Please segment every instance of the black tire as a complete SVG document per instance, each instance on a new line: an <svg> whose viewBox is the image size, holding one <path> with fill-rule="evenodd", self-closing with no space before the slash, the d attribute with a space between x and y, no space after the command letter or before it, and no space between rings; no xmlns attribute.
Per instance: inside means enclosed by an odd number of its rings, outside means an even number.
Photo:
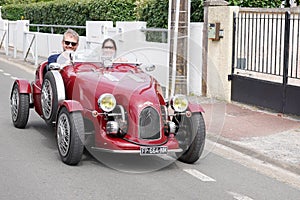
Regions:
<svg viewBox="0 0 300 200"><path fill-rule="evenodd" d="M45 76L43 81L41 93L41 103L43 115L43 117L47 124L53 127L56 120L57 113L58 107L58 102L57 87L54 76L53 75L51 72L52 71L48 71Z"/></svg>
<svg viewBox="0 0 300 200"><path fill-rule="evenodd" d="M27 94L19 93L19 87L17 83L16 82L13 86L10 99L11 112L12 118L13 123L16 128L25 128L27 124L29 116L29 105L30 103L29 98L29 94Z"/></svg>
<svg viewBox="0 0 300 200"><path fill-rule="evenodd" d="M200 157L203 151L205 143L206 132L205 123L203 117L201 113L193 113L193 114L190 118L186 117L183 117L183 123L179 129L179 130L184 132L186 134L182 134L186 137L182 143L181 148L183 148L184 152L179 156L178 160L183 162L186 163L191 164L197 161Z"/></svg>
<svg viewBox="0 0 300 200"><path fill-rule="evenodd" d="M57 141L57 145L60 157L63 162L69 165L77 165L80 161L83 153L84 147L83 143L84 131L84 125L83 118L81 112L75 112L69 113L64 106L60 111L58 116L56 130Z"/></svg>

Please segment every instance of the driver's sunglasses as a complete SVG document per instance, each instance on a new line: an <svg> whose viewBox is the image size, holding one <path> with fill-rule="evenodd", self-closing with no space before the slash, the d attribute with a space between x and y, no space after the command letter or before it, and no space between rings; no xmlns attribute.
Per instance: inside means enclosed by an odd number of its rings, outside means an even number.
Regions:
<svg viewBox="0 0 300 200"><path fill-rule="evenodd" d="M72 45L73 47L77 45L77 43L76 42L64 41L65 45L69 46L71 43L71 47Z"/></svg>

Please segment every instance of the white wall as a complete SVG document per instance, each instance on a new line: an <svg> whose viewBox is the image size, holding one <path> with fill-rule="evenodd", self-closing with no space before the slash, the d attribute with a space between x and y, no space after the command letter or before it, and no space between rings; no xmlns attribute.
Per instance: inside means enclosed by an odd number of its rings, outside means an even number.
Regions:
<svg viewBox="0 0 300 200"><path fill-rule="evenodd" d="M9 32L8 36L9 40L9 46L11 46L11 48L14 44L14 31L17 24L17 22L15 21L8 21L8 28Z"/></svg>
<svg viewBox="0 0 300 200"><path fill-rule="evenodd" d="M0 31L2 46L4 48L6 56L7 54L8 56L8 42L9 44L8 37L8 20L0 20Z"/></svg>
<svg viewBox="0 0 300 200"><path fill-rule="evenodd" d="M146 28L146 22L117 22L114 28L111 21L87 21L86 26L87 37L81 35L78 50L81 50L87 48L98 48L107 37L112 37L116 41L119 55L128 54L136 55L139 59L139 61L145 64L153 64L156 66L156 70L149 73L155 77L160 82L162 86L167 87L169 79L169 43L163 43L147 42L145 38L145 32L140 30ZM17 51L23 52L23 59L32 41L33 41L29 54L26 60L33 61L38 65L42 57L44 60L52 53L62 51L61 43L63 35L58 34L54 34L33 32L29 32L29 20L19 20L15 22L9 22L9 46L14 48L15 46ZM190 62L189 60L190 68L190 92L194 94L201 95L202 58L202 32L203 24L199 23L191 23ZM1 30L0 32L0 38L2 35ZM33 40L34 34L36 38Z"/></svg>
<svg viewBox="0 0 300 200"><path fill-rule="evenodd" d="M191 23L190 26L190 43L189 41L190 48L189 52L190 56L189 61L189 90L191 94L194 94L198 96L201 96L202 92L202 47L203 23Z"/></svg>

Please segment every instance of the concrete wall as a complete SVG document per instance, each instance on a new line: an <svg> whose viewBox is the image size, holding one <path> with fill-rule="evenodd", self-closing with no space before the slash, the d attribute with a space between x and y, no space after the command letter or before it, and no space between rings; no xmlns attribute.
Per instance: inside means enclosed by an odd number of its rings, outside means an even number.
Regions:
<svg viewBox="0 0 300 200"><path fill-rule="evenodd" d="M228 79L228 75L231 74L232 54L232 45L233 37L232 39L233 31L233 13L234 11L238 12L239 7L219 6L208 7L208 23L220 23L220 29L223 30L223 38L215 41L211 39L208 40L208 44L207 57L208 57L207 64L207 96L227 101L231 101L231 83Z"/></svg>

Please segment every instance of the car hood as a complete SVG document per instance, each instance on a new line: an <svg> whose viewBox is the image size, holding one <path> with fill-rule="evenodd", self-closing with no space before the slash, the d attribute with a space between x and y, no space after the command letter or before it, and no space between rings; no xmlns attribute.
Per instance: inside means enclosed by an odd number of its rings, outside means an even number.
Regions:
<svg viewBox="0 0 300 200"><path fill-rule="evenodd" d="M83 107L90 110L95 110L93 109L98 108L97 101L100 96L105 93L109 93L114 95L117 101L117 104L122 105L128 110L136 110L139 114L139 110L151 105L155 107L159 107L160 103L157 93L156 88L156 82L154 78L145 73L141 72L134 73L126 72L103 71L101 72L83 72L77 73L76 80L75 79L72 95L73 95L72 99L75 99L81 102Z"/></svg>

